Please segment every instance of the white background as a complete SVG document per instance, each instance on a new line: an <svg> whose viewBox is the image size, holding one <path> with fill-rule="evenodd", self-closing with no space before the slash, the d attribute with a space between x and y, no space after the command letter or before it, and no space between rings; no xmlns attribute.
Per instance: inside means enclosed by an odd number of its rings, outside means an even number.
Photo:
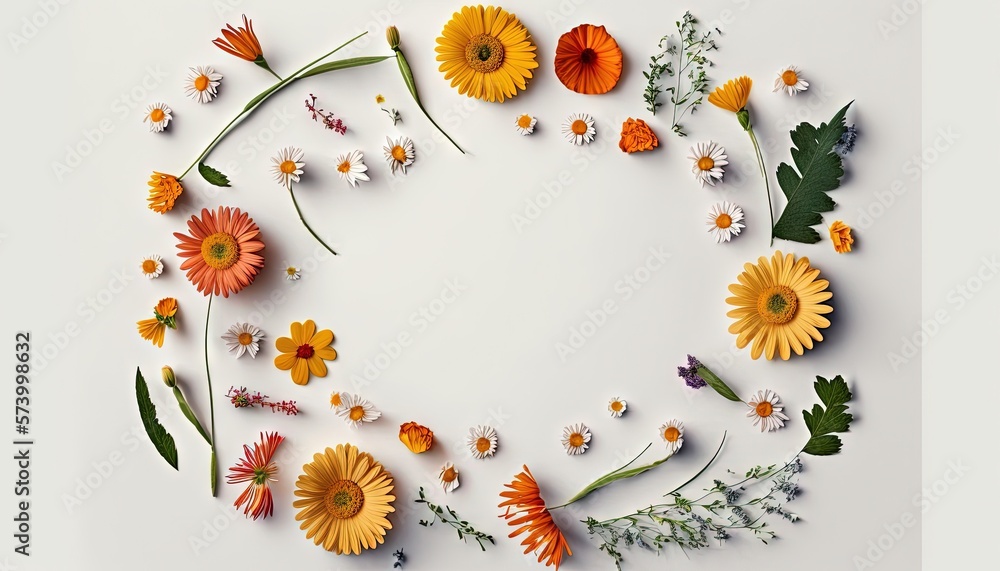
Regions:
<svg viewBox="0 0 1000 571"><path fill-rule="evenodd" d="M831 283L834 323L817 349L788 362L752 361L727 331L727 288L747 261L770 255L765 196L748 139L731 115L707 105L687 124L691 137L678 139L660 115L650 121L662 140L657 152L628 156L616 150L618 127L627 115L651 120L641 98L647 57L684 11L673 3L513 2L504 5L529 26L542 64L527 91L503 105L469 101L444 82L433 58L434 40L458 2L281 3L174 1L170 3L68 2L24 43L0 50L9 77L5 109L7 206L0 215L5 303L3 339L29 329L43 364L33 373L32 558L3 554L17 569L190 568L296 566L309 569L391 568L393 549L405 549L408 569L535 568L497 516L500 487L527 463L554 505L654 441L652 459L663 454L656 427L676 416L688 427L683 452L665 466L582 501L559 517L575 552L565 569L610 569L576 518L620 515L648 504L701 468L727 429L731 438L708 478L784 460L808 438L799 410L813 405L812 378L843 374L855 391L855 422L840 456L806 460L802 497L791 506L804 521L776 526L781 538L767 547L746 536L699 554L626 552L626 568L744 565L852 569L865 557L881 570L919 567L919 525L871 550L904 513L920 513L920 368L917 357L894 369L887 356L920 329L920 179L906 167L949 123L920 125L920 13L896 16L893 2L812 3L714 0L691 6L700 20L723 29L713 80L746 74L757 80L750 103L770 172L789 157L787 131L802 119L817 124L854 99L849 118L862 133L827 223L839 218L856 227L856 252L837 256L827 239L813 246L779 242L774 247L808 257ZM285 74L368 27L372 32L350 55L388 54L381 32L388 22L398 24L424 103L469 155L444 145L413 104L393 63L330 74L285 89L224 140L207 161L232 175L233 188L217 191L191 176L178 209L162 217L145 209L146 181L152 169L178 173L245 102L272 82L263 70L221 52L209 42L243 11L251 17L272 68ZM214 304L210 337L220 469L220 497L208 494L208 452L158 381L159 366L170 363L203 420L208 410L201 349L205 302L179 271L172 234L196 208L222 204L246 208L264 231L266 270L248 290ZM385 546L358 557L336 557L305 540L291 509L293 482L312 453L347 440L374 454L396 477L398 511ZM564 89L551 70L557 36L583 22L607 25L625 52L625 76L612 93L584 97ZM240 490L221 477L262 429L283 433L274 518L255 522L225 516ZM688 390L673 372L688 352L699 356L745 397L765 387L780 393L793 420L780 433L759 435L736 406L710 392ZM329 376L299 388L273 366L273 340L307 317L338 335ZM486 555L456 539L449 528L420 528L412 499L447 459L457 462L463 484L451 497L429 490L499 541ZM269 178L270 156L287 144L305 148L307 173L296 193L312 224L343 255L330 260L299 223L286 192ZM132 384L137 364L148 378L164 424L177 440L181 471L170 470L142 435ZM728 148L731 164L723 186L703 191L689 174L688 146L711 138ZM985 247L949 254L951 280L924 296L925 317L942 307L956 320L971 318L947 300L948 290L977 273ZM180 299L180 326L159 350L137 336L134 325L164 295ZM332 390L358 390L384 411L381 421L352 432L327 409ZM720 200L734 200L746 209L749 229L730 245L716 245L703 229L708 207ZM231 358L219 337L230 324L259 316L268 340L257 360ZM300 403L298 418L230 408L223 394L234 384ZM182 85L188 67L209 64L225 75L219 98L207 106L185 98ZM417 140L417 161L405 178L392 179L380 156L386 134ZM618 308L578 352L561 360L556 348L609 298ZM364 150L374 181L356 190L336 178L334 157L355 147ZM470 425L497 425L501 443L495 459L475 462L461 444ZM559 124L572 111L597 117L598 141L582 150L563 141ZM430 426L438 437L433 452L411 456L396 439L398 425L410 419ZM669 261L627 300L616 283L646 264L651 248L670 253ZM311 91L350 126L344 137L313 124L301 103ZM770 92L777 68L798 64L813 87L796 99ZM558 442L562 426L585 421L595 433L591 451L567 458ZM403 332L414 342L360 390L353 381ZM169 103L176 117L167 134L147 134L142 109L153 100ZM436 301L449 281L462 284L462 295L425 329L413 315ZM110 131L69 174L52 170L102 122ZM7 4L4 31L15 34L42 9L34 1ZM165 256L167 271L152 283L138 276L138 260L152 252ZM957 455L924 464L924 487L944 477ZM532 138L515 134L512 118L526 111L540 118ZM372 101L381 92L405 119L395 128ZM631 402L626 418L609 419L605 403L617 394ZM889 208L871 209L898 178L908 186ZM281 269L290 262L308 269L299 283L284 282ZM120 273L127 276L125 288L107 289ZM13 464L4 474L4 489L12 489ZM286 300L272 309L265 301L275 294ZM935 164L958 159L949 150ZM130 109L121 99L141 94Z"/></svg>

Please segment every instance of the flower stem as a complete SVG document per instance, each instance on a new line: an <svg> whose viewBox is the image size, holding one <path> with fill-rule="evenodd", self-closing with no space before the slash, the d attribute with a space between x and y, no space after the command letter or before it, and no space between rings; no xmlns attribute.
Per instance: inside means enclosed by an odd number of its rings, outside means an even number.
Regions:
<svg viewBox="0 0 1000 571"><path fill-rule="evenodd" d="M183 414L192 424L209 445L212 445L212 440L190 407L179 386L175 385L173 388L173 393Z"/></svg>
<svg viewBox="0 0 1000 571"><path fill-rule="evenodd" d="M395 54L398 66L405 83L407 87L418 107L439 132L445 136L451 144L463 154L467 153L438 125L424 107L420 99L416 88L415 81L412 71L404 55L398 46L391 46Z"/></svg>
<svg viewBox="0 0 1000 571"><path fill-rule="evenodd" d="M774 225L773 210L769 185L769 180L760 147L752 127L752 126L747 129L755 150L761 172L765 182L769 209L770 225L772 229L772 233L769 244L773 246L774 237L773 232Z"/></svg>
<svg viewBox="0 0 1000 571"><path fill-rule="evenodd" d="M217 488L217 464L215 442L216 441L214 429L215 429L214 414L214 395L212 390L208 351L208 336L211 306L214 295L210 293L206 316L204 343L204 352L210 409L210 431L211 439L210 443L211 451L211 467L210 480L212 497L215 497Z"/></svg>
<svg viewBox="0 0 1000 571"><path fill-rule="evenodd" d="M289 184L288 189L294 205L300 219L306 228L312 235L316 239L329 251L334 255L339 255L324 242L310 226L307 221L306 221L294 195L291 184Z"/></svg>

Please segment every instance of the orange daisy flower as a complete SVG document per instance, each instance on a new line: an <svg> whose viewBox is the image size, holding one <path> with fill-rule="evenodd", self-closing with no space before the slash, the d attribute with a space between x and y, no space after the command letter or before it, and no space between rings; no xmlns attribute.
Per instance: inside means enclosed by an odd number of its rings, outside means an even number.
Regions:
<svg viewBox="0 0 1000 571"><path fill-rule="evenodd" d="M149 189L148 208L158 213L163 214L173 209L176 201L184 191L183 187L179 181L175 176L154 171L148 183Z"/></svg>
<svg viewBox="0 0 1000 571"><path fill-rule="evenodd" d="M587 94L602 94L611 90L621 78L623 59L622 53L614 38L606 31L605 27L583 24L562 35L558 41L555 58L555 72L560 81L568 88L578 93Z"/></svg>
<svg viewBox="0 0 1000 571"><path fill-rule="evenodd" d="M520 526L508 535L513 538L527 531L529 535L520 544L526 546L524 553L535 552L538 556L538 563L544 562L546 567L553 565L558 569L562 561L563 555L572 556L572 552L566 538L554 521L540 494L540 489L527 466L523 466L523 472L519 473L511 483L504 485L511 491L502 491L500 496L507 499L497 506L507 510L500 516L507 520L509 526Z"/></svg>
<svg viewBox="0 0 1000 571"><path fill-rule="evenodd" d="M399 437L400 441L413 453L418 454L430 450L433 444L434 433L426 427L411 421L400 426Z"/></svg>
<svg viewBox="0 0 1000 571"><path fill-rule="evenodd" d="M266 245L258 238L260 230L249 215L238 208L220 207L215 213L203 208L200 218L195 214L188 223L190 234L173 233L180 241L177 245L179 257L187 259L180 266L180 270L186 270L188 279L206 296L213 294L228 297L230 293L237 293L252 282L263 266L264 259L261 253Z"/></svg>
<svg viewBox="0 0 1000 571"><path fill-rule="evenodd" d="M326 329L317 332L315 321L307 320L303 323L293 322L290 327L291 337L280 337L275 340L275 347L281 354L274 358L274 365L280 370L291 370L291 376L294 383L298 385L307 385L311 375L324 378L328 372L324 360L336 360L337 352L330 346L334 339L332 330Z"/></svg>
<svg viewBox="0 0 1000 571"><path fill-rule="evenodd" d="M227 24L227 28L220 31L224 37L213 40L213 44L229 54L254 63L266 70L279 79L281 79L268 65L263 55L262 49L253 29L252 22L243 14L243 26L235 29L231 24Z"/></svg>
<svg viewBox="0 0 1000 571"><path fill-rule="evenodd" d="M748 102L753 80L747 76L742 76L735 79L729 80L725 85L717 87L714 91L709 94L708 101L718 107L730 111L734 113L738 113L746 108Z"/></svg>
<svg viewBox="0 0 1000 571"><path fill-rule="evenodd" d="M176 329L176 316L178 309L178 301L174 298L162 298L154 308L154 318L137 321L137 327L139 332L143 339L149 340L158 347L162 347L167 328Z"/></svg>
<svg viewBox="0 0 1000 571"><path fill-rule="evenodd" d="M275 432L267 434L261 433L261 441L254 444L253 450L244 444L244 455L235 466L231 466L227 481L230 485L245 482L250 482L247 487L234 503L237 508L245 505L243 513L255 520L261 517L265 518L273 514L273 499L269 483L276 481L277 466L272 460L274 453L284 438Z"/></svg>

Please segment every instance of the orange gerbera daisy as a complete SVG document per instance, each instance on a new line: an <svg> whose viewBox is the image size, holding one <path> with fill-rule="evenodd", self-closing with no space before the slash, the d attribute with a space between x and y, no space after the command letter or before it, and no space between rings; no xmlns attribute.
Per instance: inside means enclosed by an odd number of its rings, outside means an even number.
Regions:
<svg viewBox="0 0 1000 571"><path fill-rule="evenodd" d="M602 94L611 90L621 78L623 59L622 53L614 38L606 31L605 27L583 24L562 35L558 41L555 58L555 72L560 81L568 88L578 93L587 94Z"/></svg>
<svg viewBox="0 0 1000 571"><path fill-rule="evenodd" d="M220 207L215 213L203 208L200 218L195 214L187 224L191 234L173 233L180 241L177 245L179 257L187 259L180 266L180 270L186 270L188 279L206 296L213 294L228 297L230 293L237 293L252 282L263 266L265 260L261 254L265 244L258 238L260 230L249 215L238 208Z"/></svg>
<svg viewBox="0 0 1000 571"><path fill-rule="evenodd" d="M338 352L330 346L334 339L332 330L326 329L317 332L315 321L307 320L303 323L293 322L290 327L291 337L278 337L275 342L276 349L283 354L276 356L273 363L279 370L291 370L292 381L299 385L307 385L311 375L324 378L328 372L324 360L335 360Z"/></svg>
<svg viewBox="0 0 1000 571"><path fill-rule="evenodd" d="M220 30L225 39L218 37L212 43L229 54L254 63L268 71L280 79L268 65L263 55L261 46L252 27L252 22L243 14L243 26L235 29L231 24L227 24L227 28Z"/></svg>
<svg viewBox="0 0 1000 571"><path fill-rule="evenodd" d="M154 345L162 347L167 328L176 329L176 316L178 309L178 301L174 298L162 298L154 308L154 318L141 320L137 322L137 327L139 332L143 339L151 340Z"/></svg>
<svg viewBox="0 0 1000 571"><path fill-rule="evenodd" d="M176 201L184 191L183 187L179 181L175 176L154 171L148 183L149 189L148 208L158 213L163 214L173 209Z"/></svg>
<svg viewBox="0 0 1000 571"><path fill-rule="evenodd" d="M231 467L227 480L230 484L250 482L247 487L233 504L238 508L246 504L243 511L245 515L255 520L261 517L265 518L273 514L273 500L269 482L276 481L277 466L272 460L274 453L284 438L273 432L268 434L260 433L261 441L254 444L253 450L244 444L244 455L235 466Z"/></svg>
<svg viewBox="0 0 1000 571"><path fill-rule="evenodd" d="M399 437L400 441L412 452L416 454L422 453L430 450L433 444L434 433L426 427L411 421L400 426Z"/></svg>
<svg viewBox="0 0 1000 571"><path fill-rule="evenodd" d="M507 510L500 516L507 520L509 526L520 526L508 535L513 538L527 531L529 535L520 544L526 546L524 553L535 552L538 556L538 563L544 562L546 567L554 565L557 571L565 554L572 557L572 552L566 539L554 521L540 494L540 489L527 466L523 466L523 472L519 473L511 483L504 485L511 491L502 491L500 496L507 499L497 506Z"/></svg>

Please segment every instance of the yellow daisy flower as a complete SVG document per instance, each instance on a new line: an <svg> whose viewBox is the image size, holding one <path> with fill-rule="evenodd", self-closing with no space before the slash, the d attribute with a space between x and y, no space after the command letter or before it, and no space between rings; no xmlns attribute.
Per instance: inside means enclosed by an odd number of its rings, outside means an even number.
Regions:
<svg viewBox="0 0 1000 571"><path fill-rule="evenodd" d="M291 370L291 375L293 382L299 385L305 385L310 381L310 376L325 377L327 373L327 368L324 361L337 359L337 351L330 346L334 339L333 331L326 329L317 332L315 322L307 319L304 323L294 322L290 325L291 337L280 337L275 340L275 347L281 354L274 359L275 366L281 370Z"/></svg>

